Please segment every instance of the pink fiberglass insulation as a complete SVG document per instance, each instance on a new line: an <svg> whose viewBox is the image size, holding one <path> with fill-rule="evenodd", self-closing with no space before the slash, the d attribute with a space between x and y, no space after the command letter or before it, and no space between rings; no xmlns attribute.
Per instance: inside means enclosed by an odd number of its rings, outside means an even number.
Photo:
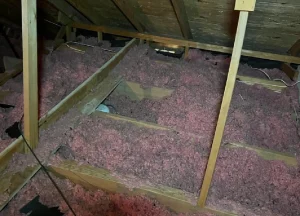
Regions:
<svg viewBox="0 0 300 216"><path fill-rule="evenodd" d="M184 190L188 192L197 194L200 188L207 158L209 145L200 145L202 137L178 132L170 130L162 130L143 128L127 122L113 120L109 118L96 116L82 116L79 111L73 109L57 122L45 130L40 133L40 138L39 145L35 152L42 161L46 161L57 146L63 145L62 152L60 150L56 153L61 157L57 157L50 163L57 163L64 159L74 159L79 162L107 169L118 174L138 177L144 181L148 181L154 184L160 184ZM14 172L23 170L28 166L37 164L32 155L25 156L21 154L15 154L12 159L5 172Z"/></svg>
<svg viewBox="0 0 300 216"><path fill-rule="evenodd" d="M115 54L104 50L99 47L88 47L84 54L78 53L67 47L62 48L64 49L59 49L46 56L43 56L40 67L39 72L39 116L42 116L64 98L90 76ZM16 106L14 109L5 110L1 109L0 112L1 121L0 128L0 149L1 151L6 148L7 144L14 140L6 136L5 130L15 122L19 122L23 114L22 74L10 80L2 86L0 87L0 91L11 91L13 92L0 102ZM104 47L108 47L108 43L104 43ZM6 142L9 138L10 142Z"/></svg>
<svg viewBox="0 0 300 216"><path fill-rule="evenodd" d="M54 177L56 182L70 203L77 216L142 216L213 216L213 214L204 213L190 214L177 214L160 205L157 201L141 196L130 196L123 194L109 194L100 190L92 191L85 190L82 186L74 184L67 180L58 179ZM38 195L40 196L40 202L49 207L53 207L58 206L61 211L67 216L71 216L73 215L48 178L40 171L18 194L0 214L0 216L19 216L24 215L19 213L19 209L21 208Z"/></svg>
<svg viewBox="0 0 300 216"><path fill-rule="evenodd" d="M277 216L285 215L286 216L292 216L299 215L300 209L300 176L299 167L289 167L280 161L267 161L258 156L255 152L244 149L223 149L219 156L208 201L209 206L218 208L226 211L235 212L239 215L245 215L250 216L254 215Z"/></svg>
<svg viewBox="0 0 300 216"><path fill-rule="evenodd" d="M105 102L114 106L113 112L147 121L155 122L159 124L175 128L179 130L199 134L204 137L205 142L211 143L216 125L217 118L224 89L228 67L228 63L226 59L219 56L215 56L203 53L203 57L196 61L192 59L188 62L158 55L154 53L146 46L134 47L116 68L114 72L123 75L126 80L140 83L145 87L153 86L174 89L173 93L170 97L157 101L146 99L139 101L130 101L128 97L112 94ZM280 94L259 86L251 86L237 82L225 131L224 142L241 142L269 148L280 151L294 153L299 153L300 145L296 116L299 111L297 87L287 88ZM265 76L259 70L253 69L246 65L241 65L239 70L240 74L259 74ZM274 68L269 75L280 74ZM220 62L216 66L215 62Z"/></svg>

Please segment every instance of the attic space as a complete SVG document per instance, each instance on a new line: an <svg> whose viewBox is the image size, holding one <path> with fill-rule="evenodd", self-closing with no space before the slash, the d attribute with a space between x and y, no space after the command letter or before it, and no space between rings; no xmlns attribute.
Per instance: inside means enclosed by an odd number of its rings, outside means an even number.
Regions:
<svg viewBox="0 0 300 216"><path fill-rule="evenodd" d="M0 212L0 216L47 215L86 216L242 216L300 216L300 121L300 65L300 3L295 0L224 0L216 2L207 0L86 0L0 0Z"/></svg>

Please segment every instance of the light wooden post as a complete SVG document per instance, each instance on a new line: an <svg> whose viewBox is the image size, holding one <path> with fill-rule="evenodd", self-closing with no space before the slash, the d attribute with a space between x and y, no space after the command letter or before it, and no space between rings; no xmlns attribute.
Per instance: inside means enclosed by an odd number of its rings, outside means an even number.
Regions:
<svg viewBox="0 0 300 216"><path fill-rule="evenodd" d="M98 39L98 43L102 41L103 40L103 36L102 32L97 32Z"/></svg>
<svg viewBox="0 0 300 216"><path fill-rule="evenodd" d="M24 136L32 148L36 147L38 143L38 74L37 67L38 69L37 48L37 35L36 12L36 0L22 0L22 30L23 52L23 74L24 96ZM25 148L25 153L30 149Z"/></svg>
<svg viewBox="0 0 300 216"><path fill-rule="evenodd" d="M236 0L236 9L241 10L240 13L238 25L235 40L231 61L228 75L226 84L219 115L217 125L215 132L212 146L204 178L198 202L199 207L204 207L206 202L207 197L211 183L216 164L217 158L221 144L222 139L225 127L227 117L230 106L231 101L236 79L238 69L245 35L248 17L249 11L254 10L255 0L247 1L247 4L243 6L244 0Z"/></svg>

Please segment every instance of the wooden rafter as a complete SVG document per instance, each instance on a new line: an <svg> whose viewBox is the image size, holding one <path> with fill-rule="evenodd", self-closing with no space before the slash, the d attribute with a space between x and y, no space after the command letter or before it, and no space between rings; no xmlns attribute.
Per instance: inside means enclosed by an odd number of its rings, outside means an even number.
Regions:
<svg viewBox="0 0 300 216"><path fill-rule="evenodd" d="M172 4L174 10L178 21L180 26L180 28L185 39L191 39L193 38L191 30L189 24L187 14L185 8L185 6L183 0L171 0Z"/></svg>
<svg viewBox="0 0 300 216"><path fill-rule="evenodd" d="M37 41L36 4L36 0L22 0L22 31L23 53L23 68L24 102L24 135L28 142L31 147L36 147L38 143L38 75L37 68L38 64L37 51Z"/></svg>
<svg viewBox="0 0 300 216"><path fill-rule="evenodd" d="M111 34L127 37L137 38L161 43L170 44L187 47L203 49L204 50L217 51L215 52L226 53L231 54L233 50L232 48L217 45L207 44L189 40L169 38L170 37L165 37L142 33L135 32L129 31L122 29L112 28L104 26L90 25L79 23L73 23L72 26L79 29L83 29ZM245 56L271 60L291 63L300 64L300 58L298 57L283 55L276 54L257 51L247 50L242 49L242 55Z"/></svg>
<svg viewBox="0 0 300 216"><path fill-rule="evenodd" d="M212 145L202 185L198 202L199 207L205 207L206 202L210 186L212 181L213 175L216 165L218 154L220 149L224 131L227 118L230 106L236 79L242 51L248 18L249 12L255 5L255 0L250 0L248 4L242 5L244 4L239 5L238 10L243 10L240 13L234 45L232 56L227 79L220 110L216 128ZM238 2L245 2L242 0L237 0L235 5L238 5ZM251 2L254 4L250 4Z"/></svg>
<svg viewBox="0 0 300 216"><path fill-rule="evenodd" d="M138 16L139 11L135 10L137 9L131 6L133 5L130 5L130 1L126 0L112 0L115 4L125 16L136 29L140 32L144 32L145 30L144 26L142 25Z"/></svg>
<svg viewBox="0 0 300 216"><path fill-rule="evenodd" d="M73 7L68 3L64 0L48 0L50 3L54 5L57 9L63 13L70 19L77 22L90 23L91 23L89 19L88 19Z"/></svg>

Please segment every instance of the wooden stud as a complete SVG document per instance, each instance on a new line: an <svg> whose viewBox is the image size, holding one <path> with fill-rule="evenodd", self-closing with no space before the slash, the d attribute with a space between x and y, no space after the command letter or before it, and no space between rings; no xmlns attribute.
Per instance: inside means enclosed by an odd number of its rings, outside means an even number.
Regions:
<svg viewBox="0 0 300 216"><path fill-rule="evenodd" d="M235 8L233 9L240 11L254 11L256 2L256 0L236 0L235 3Z"/></svg>
<svg viewBox="0 0 300 216"><path fill-rule="evenodd" d="M188 57L189 51L189 47L185 47L184 54L184 59L186 60Z"/></svg>
<svg viewBox="0 0 300 216"><path fill-rule="evenodd" d="M238 69L241 55L248 17L249 12L241 11L240 14L237 30L233 51L232 57L229 70L228 76L222 101L221 107L218 119L212 146L204 178L198 202L199 207L204 207L205 205L210 186L212 179L222 139L228 113L231 101L236 79Z"/></svg>
<svg viewBox="0 0 300 216"><path fill-rule="evenodd" d="M103 36L102 32L97 32L98 42L98 43L102 41L103 40Z"/></svg>
<svg viewBox="0 0 300 216"><path fill-rule="evenodd" d="M144 32L145 28L144 27L140 22L138 15L139 12L137 11L132 7L130 7L130 1L126 0L127 1L121 0L112 0L115 4L126 17L135 28L140 32Z"/></svg>
<svg viewBox="0 0 300 216"><path fill-rule="evenodd" d="M189 25L188 18L186 13L185 6L183 0L171 0L173 8L175 12L178 22L179 22L180 28L185 39L191 39L193 38L191 30Z"/></svg>
<svg viewBox="0 0 300 216"><path fill-rule="evenodd" d="M167 44L171 44L186 47L195 48L223 53L231 54L233 48L216 45L202 43L194 41L159 36L142 33L128 31L123 29L118 29L104 26L90 25L79 23L73 23L72 26L80 29L84 29L94 31L100 31L104 33L112 34L126 37L137 38L145 40L150 40L156 42ZM242 55L245 56L271 60L291 63L300 64L300 58L298 57L269 53L257 51L247 50L242 50Z"/></svg>
<svg viewBox="0 0 300 216"><path fill-rule="evenodd" d="M71 31L72 29L70 25L67 25L66 28L66 40L67 42L71 41L71 34L72 32Z"/></svg>
<svg viewBox="0 0 300 216"><path fill-rule="evenodd" d="M23 74L24 96L24 135L28 142L31 147L34 148L37 146L38 142L38 74L37 67L38 69L37 46L37 35L36 12L36 0L22 0L22 30L23 52ZM30 149L24 148L28 151Z"/></svg>

